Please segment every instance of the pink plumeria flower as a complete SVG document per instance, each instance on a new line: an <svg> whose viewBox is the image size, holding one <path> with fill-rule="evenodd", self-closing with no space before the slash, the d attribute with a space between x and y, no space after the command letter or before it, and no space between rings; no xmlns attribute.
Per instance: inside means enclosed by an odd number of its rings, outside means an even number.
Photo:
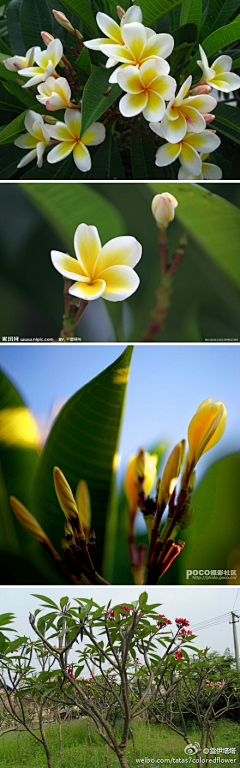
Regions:
<svg viewBox="0 0 240 768"><path fill-rule="evenodd" d="M178 173L178 179L181 180L196 180L194 181L203 180L220 180L222 177L222 171L220 167L215 164L210 163L205 161L209 154L200 155L202 166L201 172L198 176L194 176L186 172L186 170L181 166Z"/></svg>
<svg viewBox="0 0 240 768"><path fill-rule="evenodd" d="M57 251L51 251L52 262L55 267L63 276L76 281L69 289L70 294L86 301L97 299L102 296L106 300L113 302L125 300L135 292L139 285L139 278L133 268L140 260L142 252L142 247L136 239L130 236L123 236L112 239L102 247L98 232L95 226L89 226L81 223L77 228L74 238L74 247L77 258L75 259L68 255Z"/></svg>
<svg viewBox="0 0 240 768"><path fill-rule="evenodd" d="M9 71L13 71L18 72L19 70L27 68L32 66L34 62L36 54L41 51L40 47L32 47L26 52L25 57L17 55L4 60L3 62L5 66Z"/></svg>
<svg viewBox="0 0 240 768"><path fill-rule="evenodd" d="M172 143L167 143L161 146L157 151L155 160L157 167L164 167L170 165L178 158L185 171L193 176L198 176L202 171L202 161L199 153L209 153L217 149L221 142L219 137L215 133L210 130L205 130L200 133L187 133L180 142ZM150 128L159 136L163 137L160 123L150 123Z"/></svg>
<svg viewBox="0 0 240 768"><path fill-rule="evenodd" d="M36 97L39 102L46 106L47 110L54 111L63 108L68 108L71 104L71 90L68 82L66 78L60 77L59 78L49 77L46 81L41 84L39 84L37 89L39 94Z"/></svg>
<svg viewBox="0 0 240 768"><path fill-rule="evenodd" d="M203 48L199 45L201 60L196 61L201 69L202 69L204 81L213 88L215 88L220 91L228 93L237 89L240 87L240 78L237 74L230 71L232 66L232 58L227 55L221 55L214 61L211 67L209 67L208 60Z"/></svg>
<svg viewBox="0 0 240 768"><path fill-rule="evenodd" d="M139 69L135 66L128 66L123 70L118 72L118 82L121 88L128 93L120 99L119 108L122 115L129 117L136 115L142 112L146 120L151 121L157 121L162 119L165 111L165 100L171 98L174 93L176 86L176 81L170 76L163 73L165 66L165 62L157 59L152 59L143 63Z"/></svg>
<svg viewBox="0 0 240 768"><path fill-rule="evenodd" d="M165 139L171 143L175 143L183 139L187 132L194 132L198 133L203 131L206 126L206 122L202 114L210 112L216 107L217 103L215 99L208 95L187 96L193 79L190 75L180 88L178 94L169 102L164 116L161 122L162 131Z"/></svg>
<svg viewBox="0 0 240 768"><path fill-rule="evenodd" d="M49 163L55 163L65 159L72 151L74 162L80 171L85 172L89 171L91 167L91 158L87 146L94 146L98 145L104 141L106 133L105 126L99 122L94 122L80 138L81 128L81 114L79 110L67 109L64 116L64 122L58 122L49 128L50 132L52 138L61 142L49 152L47 159Z"/></svg>
<svg viewBox="0 0 240 768"><path fill-rule="evenodd" d="M19 74L25 77L30 77L30 79L23 87L25 88L33 86L46 80L50 76L55 74L55 68L62 58L63 52L63 47L61 41L57 38L50 42L50 43L44 51L39 50L35 54L35 61L37 66L28 67L19 71Z"/></svg>
<svg viewBox="0 0 240 768"><path fill-rule="evenodd" d="M139 67L146 61L150 59L155 59L164 60L172 52L174 45L174 40L172 36L166 33L154 34L142 24L138 22L133 22L129 24L125 24L122 28L122 36L124 41L124 45L102 45L101 50L105 55L110 56L113 63L120 63L120 67L117 67L109 80L110 84L116 82L119 70L127 65L131 65ZM168 74L170 69L169 64L165 63L165 70L164 74Z"/></svg>
<svg viewBox="0 0 240 768"><path fill-rule="evenodd" d="M30 162L37 156L37 166L41 169L43 161L43 154L50 141L50 135L49 131L45 125L41 115L32 110L29 110L25 117L24 123L27 133L15 138L14 145L22 149L31 149L18 164L16 168L21 168Z"/></svg>

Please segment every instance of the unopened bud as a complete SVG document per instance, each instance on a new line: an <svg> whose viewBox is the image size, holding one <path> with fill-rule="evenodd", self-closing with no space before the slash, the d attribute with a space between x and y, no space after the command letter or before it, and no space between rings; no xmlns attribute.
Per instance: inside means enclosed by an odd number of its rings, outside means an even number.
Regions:
<svg viewBox="0 0 240 768"><path fill-rule="evenodd" d="M68 537L72 536L74 535L72 527L69 521L70 520L66 520L64 524L65 536Z"/></svg>
<svg viewBox="0 0 240 768"><path fill-rule="evenodd" d="M61 508L66 518L70 523L73 529L75 537L82 539L86 539L84 533L79 517L77 506L73 494L69 485L62 471L56 466L53 473L55 489L58 500Z"/></svg>
<svg viewBox="0 0 240 768"><path fill-rule="evenodd" d="M202 113L202 117L204 118L206 123L210 123L211 122L215 119L215 115L207 113Z"/></svg>
<svg viewBox="0 0 240 768"><path fill-rule="evenodd" d="M78 484L76 494L76 501L80 522L84 531L86 539L88 538L91 522L91 505L89 492L88 487L85 481L81 480Z"/></svg>
<svg viewBox="0 0 240 768"><path fill-rule="evenodd" d="M54 38L50 33L43 31L42 30L41 35L42 39L46 46L48 46L54 39Z"/></svg>
<svg viewBox="0 0 240 768"><path fill-rule="evenodd" d="M62 560L58 554L53 547L48 537L35 518L17 498L11 496L10 501L12 509L17 519L30 534L34 538L50 552L53 556L55 560Z"/></svg>
<svg viewBox="0 0 240 768"><path fill-rule="evenodd" d="M210 86L206 84L201 84L203 85L199 85L191 89L190 90L189 95L192 96L205 94L209 94L211 92L211 88Z"/></svg>
<svg viewBox="0 0 240 768"><path fill-rule="evenodd" d="M116 8L119 19L121 20L125 14L125 13L124 9L120 6L117 6Z"/></svg>
<svg viewBox="0 0 240 768"><path fill-rule="evenodd" d="M42 115L42 116L46 123L51 124L49 125L54 125L58 122L57 119L49 115Z"/></svg>
<svg viewBox="0 0 240 768"><path fill-rule="evenodd" d="M175 209L178 205L178 202L174 196L167 192L157 195L153 198L151 208L152 208L152 212L156 220L157 226L161 229L166 229L169 223L174 220L175 213Z"/></svg>
<svg viewBox="0 0 240 768"><path fill-rule="evenodd" d="M52 10L52 12L57 22L68 31L72 33L74 33L74 28L70 22L65 15L65 14L60 11L54 10Z"/></svg>
<svg viewBox="0 0 240 768"><path fill-rule="evenodd" d="M166 506L177 484L178 477L180 473L182 466L184 458L185 450L185 440L183 440L176 445L169 457L164 470L161 482L158 491L157 503L160 508L163 504Z"/></svg>

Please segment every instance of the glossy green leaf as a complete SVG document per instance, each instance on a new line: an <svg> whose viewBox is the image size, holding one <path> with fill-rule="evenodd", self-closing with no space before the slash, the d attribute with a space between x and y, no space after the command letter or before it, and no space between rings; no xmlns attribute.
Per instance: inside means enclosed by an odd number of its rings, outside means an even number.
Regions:
<svg viewBox="0 0 240 768"><path fill-rule="evenodd" d="M7 91L13 94L22 104L24 109L24 106L35 111L43 113L44 111L43 105L39 104L35 98L34 94L25 89L20 85L16 82L7 78L7 80L2 82Z"/></svg>
<svg viewBox="0 0 240 768"><path fill-rule="evenodd" d="M8 6L7 11L7 24L8 28L9 36L10 47L13 53L13 54L24 55L26 51L24 43L22 39L20 26L19 13L20 15L21 0L11 0Z"/></svg>
<svg viewBox="0 0 240 768"><path fill-rule="evenodd" d="M85 25L91 32L94 36L98 36L99 30L96 23L92 12L87 0L64 0L64 5L69 8L83 21Z"/></svg>
<svg viewBox="0 0 240 768"><path fill-rule="evenodd" d="M26 49L28 49L33 46L39 46L43 49L43 41L41 35L41 30L47 30L51 35L53 31L53 17L45 0L22 0L20 10L20 24L22 36Z"/></svg>
<svg viewBox="0 0 240 768"><path fill-rule="evenodd" d="M141 8L143 13L143 22L148 25L162 16L173 9L183 1L181 0L139 0L138 4Z"/></svg>
<svg viewBox="0 0 240 768"><path fill-rule="evenodd" d="M53 469L57 464L64 473L74 493L81 478L86 480L90 493L92 512L91 524L96 533L98 560L100 568L104 546L108 545L109 555L114 545L114 534L106 543L105 532L110 522L107 518L108 504L112 487L113 469L117 448L132 349L128 346L115 362L71 397L62 409L53 426L39 462L34 485L34 504L37 516L55 546L59 550L62 536L64 519L55 494L53 480Z"/></svg>
<svg viewBox="0 0 240 768"><path fill-rule="evenodd" d="M131 147L132 174L134 179L148 180L150 178L161 178L162 174L161 170L155 164L155 158L157 146L156 146L155 142L145 137L143 137L133 134L132 138Z"/></svg>
<svg viewBox="0 0 240 768"><path fill-rule="evenodd" d="M201 25L202 13L202 0L184 0L181 6L180 25L181 26L185 25L189 23L196 23L199 29Z"/></svg>
<svg viewBox="0 0 240 768"><path fill-rule="evenodd" d="M114 102L121 93L121 88L117 85L109 86L109 69L102 67L95 70L89 79L84 90L82 104L82 119L81 136L92 124L92 123L98 120Z"/></svg>
<svg viewBox="0 0 240 768"><path fill-rule="evenodd" d="M214 127L216 128L217 132L221 133L239 144L240 142L240 109L236 107L234 108L230 105L223 102L220 102L217 106L214 112L216 116Z"/></svg>
<svg viewBox="0 0 240 768"><path fill-rule="evenodd" d="M116 141L111 131L109 131L104 142L99 146L92 163L92 168L88 175L88 179L106 179L104 180L116 179L121 180L125 178L124 170Z"/></svg>
<svg viewBox="0 0 240 768"><path fill-rule="evenodd" d="M13 143L18 134L24 131L24 120L26 115L27 109L23 113L18 116L8 125L3 130L0 135L0 144L6 144Z"/></svg>
<svg viewBox="0 0 240 768"><path fill-rule="evenodd" d="M39 210L57 230L63 236L70 253L74 254L73 243L73 237L76 227L82 222L90 225L94 223L99 231L101 238L103 244L112 237L123 234L123 222L121 216L114 206L99 195L97 185L94 190L87 185L75 184L67 185L55 183L49 185L47 184L43 185L35 183L23 185L24 190Z"/></svg>
<svg viewBox="0 0 240 768"><path fill-rule="evenodd" d="M195 570L227 569L236 568L239 563L239 506L240 484L240 454L235 454L224 458L214 464L207 472L194 494L192 504L196 511L194 523L184 534L185 547L179 558L179 573L180 583L189 585L202 584L223 584L228 582L228 576L223 573L220 581L213 578L209 572L209 579L200 578L196 581L192 578L187 579L186 570Z"/></svg>
<svg viewBox="0 0 240 768"><path fill-rule="evenodd" d="M237 10L240 6L240 0L210 0L208 7L208 10L204 24L202 25L200 38L203 39L208 35L215 29L222 27L231 17Z"/></svg>

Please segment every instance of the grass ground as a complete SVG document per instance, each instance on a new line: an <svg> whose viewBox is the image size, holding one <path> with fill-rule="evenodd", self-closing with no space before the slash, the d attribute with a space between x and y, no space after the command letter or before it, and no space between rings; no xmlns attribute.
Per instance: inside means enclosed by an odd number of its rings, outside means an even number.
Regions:
<svg viewBox="0 0 240 768"><path fill-rule="evenodd" d="M79 720L63 724L63 748L62 755L59 755L58 725L51 725L45 728L51 750L54 768L106 768L106 757L105 746L96 732L94 724L90 724L90 736L93 744L90 744L86 720ZM148 758L152 761L148 765L155 766L152 760L160 758L186 758L184 751L185 744L182 738L164 727L161 735L160 726L151 724L151 732L150 743L148 743L147 725L142 721L136 721L133 728L136 744L136 754L134 755L132 741L129 742L128 753L128 759L130 768L137 766L136 758ZM21 733L16 740L16 733L11 733L0 738L0 768L46 768L46 762L44 750L28 733ZM215 730L215 747L236 747L237 751L234 768L240 768L240 727L229 719L217 723ZM118 768L119 764L114 754L110 752L109 757L109 768ZM199 740L199 732L195 729L190 732L190 737L193 743ZM221 760L226 759L228 755L221 754Z"/></svg>

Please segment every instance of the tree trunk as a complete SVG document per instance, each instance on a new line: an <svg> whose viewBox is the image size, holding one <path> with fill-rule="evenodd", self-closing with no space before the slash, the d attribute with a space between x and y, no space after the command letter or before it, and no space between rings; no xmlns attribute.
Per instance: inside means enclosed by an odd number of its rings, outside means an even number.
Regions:
<svg viewBox="0 0 240 768"><path fill-rule="evenodd" d="M61 720L60 718L59 725L59 746L60 756L62 752L62 725Z"/></svg>
<svg viewBox="0 0 240 768"><path fill-rule="evenodd" d="M118 756L117 754L121 767L122 768L129 768L129 767L125 754L119 753L118 752Z"/></svg>

